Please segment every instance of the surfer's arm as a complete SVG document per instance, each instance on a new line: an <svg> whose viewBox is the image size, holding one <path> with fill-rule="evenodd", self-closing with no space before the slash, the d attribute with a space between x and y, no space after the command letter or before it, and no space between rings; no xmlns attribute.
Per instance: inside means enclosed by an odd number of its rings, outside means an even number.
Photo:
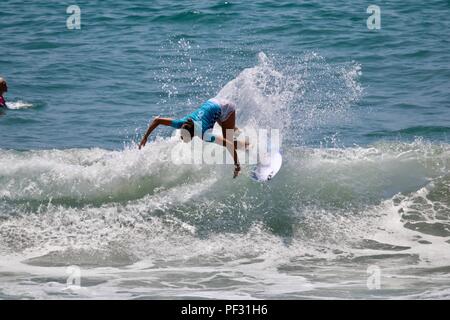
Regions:
<svg viewBox="0 0 450 320"><path fill-rule="evenodd" d="M162 118L158 116L151 122L146 132L139 145L139 149L141 149L147 142L147 140L151 133L155 130L158 125L171 126L172 124L173 119L169 118Z"/></svg>
<svg viewBox="0 0 450 320"><path fill-rule="evenodd" d="M234 164L235 168L233 178L236 178L239 174L240 170L241 170L238 157L237 154L237 148L238 142L236 141L233 142L224 138L221 136L215 136L214 142L222 146L226 147L232 156L234 161Z"/></svg>

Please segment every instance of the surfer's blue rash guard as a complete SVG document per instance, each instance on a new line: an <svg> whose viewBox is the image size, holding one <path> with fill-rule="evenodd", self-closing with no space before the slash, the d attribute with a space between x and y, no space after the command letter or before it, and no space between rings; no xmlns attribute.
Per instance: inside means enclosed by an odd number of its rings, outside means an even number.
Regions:
<svg viewBox="0 0 450 320"><path fill-rule="evenodd" d="M201 138L205 141L210 142L215 142L215 136L211 133L205 131L211 130L214 126L215 122L220 119L221 113L221 109L219 105L208 100L208 101L201 105L198 109L184 117L180 119L176 120L172 120L171 126L175 128L180 129L183 124L189 119L193 120L195 128L194 131L197 136L201 132ZM200 132L200 125L202 130Z"/></svg>

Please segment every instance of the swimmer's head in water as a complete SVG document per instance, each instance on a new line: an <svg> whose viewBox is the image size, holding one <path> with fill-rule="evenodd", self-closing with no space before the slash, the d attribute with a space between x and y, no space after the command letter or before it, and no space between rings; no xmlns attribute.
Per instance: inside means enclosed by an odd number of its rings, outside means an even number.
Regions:
<svg viewBox="0 0 450 320"><path fill-rule="evenodd" d="M6 81L2 78L0 76L0 94L2 94L8 91L8 89Z"/></svg>
<svg viewBox="0 0 450 320"><path fill-rule="evenodd" d="M190 142L192 139L194 135L194 123L192 119L188 119L181 127L181 139L186 143Z"/></svg>

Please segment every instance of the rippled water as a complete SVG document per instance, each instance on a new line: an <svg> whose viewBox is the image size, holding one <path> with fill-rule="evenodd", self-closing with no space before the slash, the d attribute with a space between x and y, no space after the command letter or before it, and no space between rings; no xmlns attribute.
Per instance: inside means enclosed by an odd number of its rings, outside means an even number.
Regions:
<svg viewBox="0 0 450 320"><path fill-rule="evenodd" d="M72 3L35 1L26 5L21 1L5 0L0 9L1 48L0 75L8 80L6 99L10 110L0 111L0 298L415 298L449 298L450 244L450 92L449 2L429 1L426 5L413 1L381 4L381 30L368 30L366 25L368 1L356 3L277 1L232 2L216 1L135 1L131 2L77 1L81 9L81 30L66 29L66 7ZM166 128L141 152L134 147L151 117L159 114L174 117L185 115L203 101L218 94L231 99L238 105L238 125L244 129L253 125L282 130L284 166L270 184L257 184L248 178L248 165L239 179L231 180L231 167L218 165L175 165L167 156L180 142ZM81 268L81 289L67 288L67 267L73 264ZM371 289L370 281L379 272L379 289Z"/></svg>

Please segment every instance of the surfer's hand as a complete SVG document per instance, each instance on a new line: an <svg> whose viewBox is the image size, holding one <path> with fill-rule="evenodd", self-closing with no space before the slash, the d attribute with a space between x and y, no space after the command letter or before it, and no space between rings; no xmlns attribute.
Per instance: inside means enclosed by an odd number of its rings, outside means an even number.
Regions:
<svg viewBox="0 0 450 320"><path fill-rule="evenodd" d="M235 165L235 169L234 171L233 178L235 178L240 174L240 170L241 170L239 163L238 165Z"/></svg>
<svg viewBox="0 0 450 320"><path fill-rule="evenodd" d="M139 150L146 145L147 141L147 137L144 137L141 141L139 145Z"/></svg>

